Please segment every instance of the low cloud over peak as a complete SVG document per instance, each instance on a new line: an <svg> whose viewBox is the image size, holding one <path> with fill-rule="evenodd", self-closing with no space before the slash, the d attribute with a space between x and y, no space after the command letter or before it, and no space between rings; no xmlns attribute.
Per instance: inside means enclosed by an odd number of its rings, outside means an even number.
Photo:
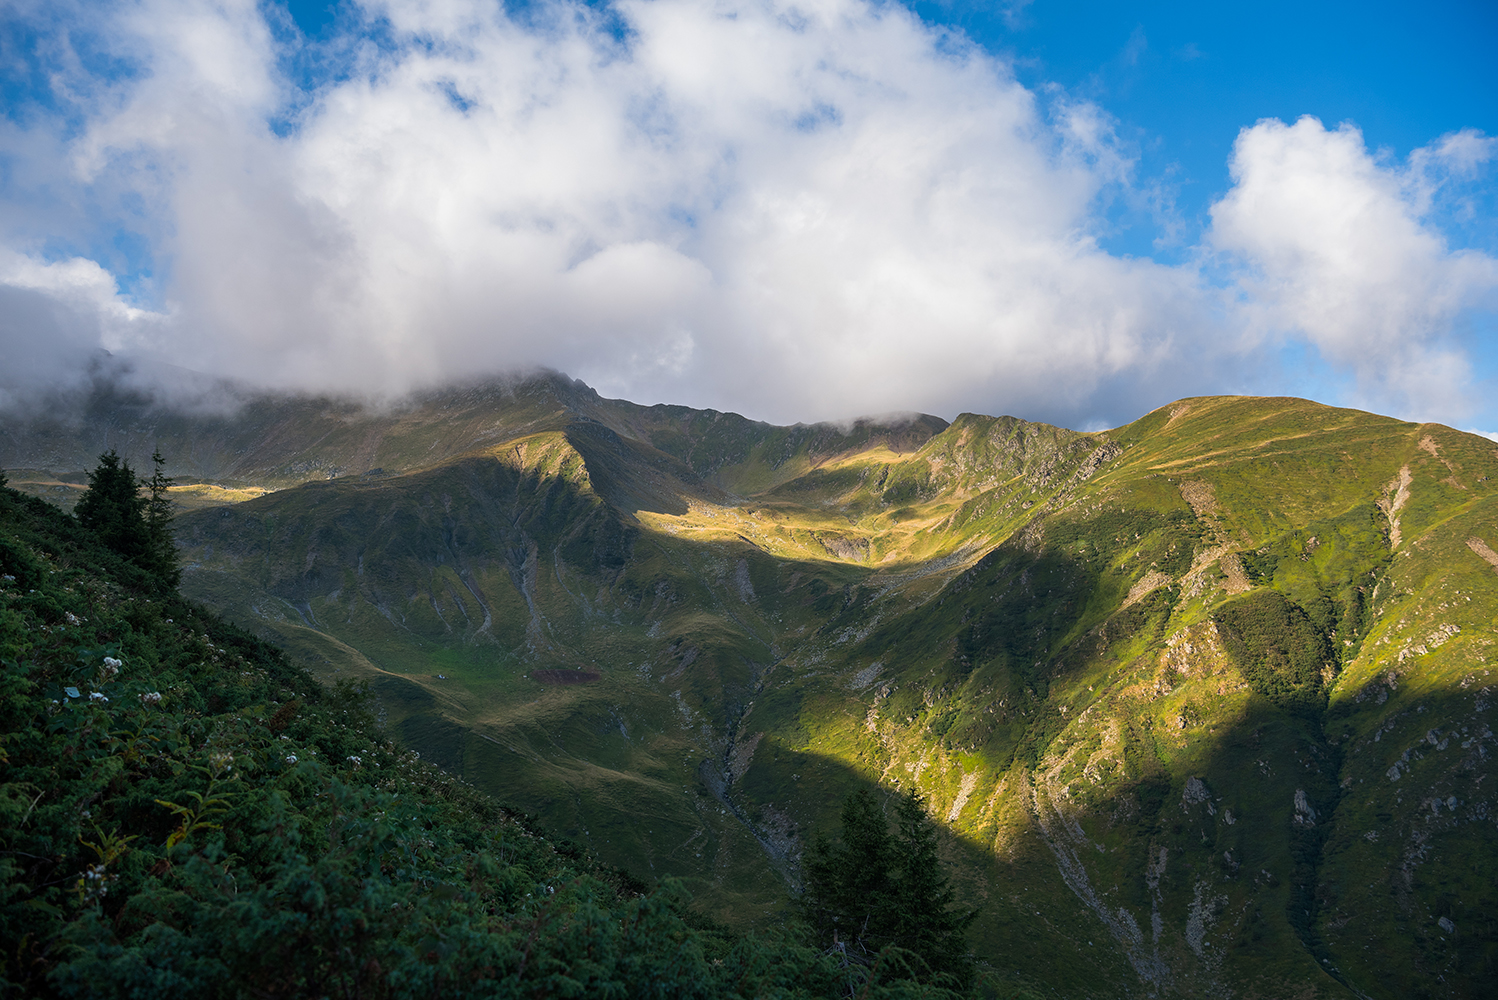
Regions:
<svg viewBox="0 0 1498 1000"><path fill-rule="evenodd" d="M1244 130L1233 155L1234 186L1214 207L1197 256L1173 266L1104 251L1102 205L1131 185L1132 161L1103 110L1060 92L1027 90L999 58L897 5L844 0L801 3L620 2L605 10L564 3L533 4L522 24L493 3L361 4L342 33L310 44L256 3L141 2L17 9L43 39L31 56L55 83L0 131L4 154L22 165L0 189L5 202L0 293L25 299L0 328L10 381L61 378L93 349L149 354L194 369L276 388L393 394L479 372L553 366L616 396L732 409L785 423L891 410L1010 412L1072 424L1119 423L1170 398L1209 391L1306 389L1279 370L1285 344L1305 344L1348 380L1362 404L1420 417L1461 420L1473 407L1460 324L1491 305L1494 259L1452 249L1430 218L1447 174L1480 174L1492 142L1472 132L1441 138L1400 165L1370 155L1357 129L1267 120Z"/></svg>

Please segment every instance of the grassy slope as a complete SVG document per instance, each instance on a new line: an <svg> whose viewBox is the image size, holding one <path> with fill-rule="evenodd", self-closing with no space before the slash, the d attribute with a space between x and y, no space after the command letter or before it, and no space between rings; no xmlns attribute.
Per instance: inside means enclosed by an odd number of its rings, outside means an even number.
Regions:
<svg viewBox="0 0 1498 1000"><path fill-rule="evenodd" d="M998 954L1039 888L1013 876L1052 855L1051 902L1058 876L1093 911L1086 920L1062 919L1038 978L1064 983L1102 935L1112 936L1139 976L1191 994L1239 981L1274 996L1288 980L1336 996L1350 985L1373 996L1476 995L1493 973L1491 805L1481 791L1488 750L1486 658L1498 589L1468 538L1492 538L1492 445L1475 437L1287 400L1190 400L1113 434L1128 449L1110 467L914 614L894 620L832 660L848 672L878 659L881 677L857 700L819 681L780 695L788 720L766 730L810 733L805 750L889 781L918 781L969 845L1015 864L990 866L988 944ZM1326 666L1327 710L1297 715L1262 695L1223 647L1216 620L1250 575L1315 612L1338 647ZM1391 557L1386 536L1401 467L1410 468L1409 497L1396 512L1401 544ZM1122 609L1132 586L1155 572L1163 587ZM784 777L769 772L757 784L773 795Z"/></svg>
<svg viewBox="0 0 1498 1000"><path fill-rule="evenodd" d="M359 432L386 472L292 490L184 520L194 592L220 607L238 609L337 676L371 677L391 722L445 766L533 810L637 874L682 873L725 920L754 923L783 905L797 849L852 787L920 785L952 833L945 847L983 911L974 938L996 967L1071 995L1220 992L1233 982L1250 995L1282 995L1286 983L1324 995L1474 995L1493 972L1491 805L1485 797L1487 656L1498 595L1481 547L1498 546L1490 493L1493 446L1471 436L1293 400L1186 400L1101 436L983 416L886 426L772 428L726 414L602 401L568 383L447 399L438 410ZM1268 663L1291 663L1301 645L1314 660L1293 701ZM597 673L588 684L540 684L548 668ZM1270 615L1269 589L1295 603Z"/></svg>

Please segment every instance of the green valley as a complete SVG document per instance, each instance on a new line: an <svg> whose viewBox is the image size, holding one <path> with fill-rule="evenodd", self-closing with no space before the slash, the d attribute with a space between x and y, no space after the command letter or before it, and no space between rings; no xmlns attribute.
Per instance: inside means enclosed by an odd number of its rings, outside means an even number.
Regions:
<svg viewBox="0 0 1498 1000"><path fill-rule="evenodd" d="M386 730L413 751L645 882L679 876L708 916L736 930L772 926L789 912L811 839L835 828L846 795L869 789L893 816L900 791L923 793L962 905L979 908L968 939L999 988L1036 996L1482 997L1498 975L1498 800L1493 789L1492 652L1498 608L1498 449L1475 435L1287 398L1214 397L1182 400L1114 430L1086 434L1009 417L901 417L833 425L768 426L733 414L609 400L558 374L439 390L379 409L334 400L253 398L233 412L188 414L101 392L79 419L7 427L0 454L14 487L64 502L107 447L136 463L159 447L175 477L184 591L333 682L367 682Z"/></svg>

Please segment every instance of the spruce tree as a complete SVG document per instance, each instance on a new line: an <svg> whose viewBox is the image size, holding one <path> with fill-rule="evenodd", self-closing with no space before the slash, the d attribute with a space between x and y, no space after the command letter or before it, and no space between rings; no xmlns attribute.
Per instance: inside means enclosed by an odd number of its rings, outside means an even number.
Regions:
<svg viewBox="0 0 1498 1000"><path fill-rule="evenodd" d="M154 469L152 477L146 483L149 493L145 508L146 531L148 548L145 568L160 580L165 587L174 589L180 581L181 574L171 527L174 519L173 504L167 492L175 481L164 474L165 461L157 448L152 455Z"/></svg>
<svg viewBox="0 0 1498 1000"><path fill-rule="evenodd" d="M100 465L88 475L89 488L75 507L74 514L82 525L87 528L106 546L144 569L150 549L150 539L145 517L148 502L139 495L139 483L131 466L112 449L100 457Z"/></svg>
<svg viewBox="0 0 1498 1000"><path fill-rule="evenodd" d="M820 836L814 841L805 860L803 906L807 916L822 943L854 952L855 957L875 954L891 942L897 923L897 897L894 875L897 861L895 847L879 805L867 790L861 790L846 798L842 812L842 827L836 843Z"/></svg>
<svg viewBox="0 0 1498 1000"><path fill-rule="evenodd" d="M803 913L811 924L821 946L838 950L851 961L867 964L883 950L894 947L917 959L909 964L919 980L963 988L972 982L973 968L964 935L977 913L954 909L955 896L937 852L935 829L925 813L921 797L914 791L900 797L897 807L897 830L892 834L879 803L868 790L857 791L844 802L841 831L835 842L819 836L809 848L804 864Z"/></svg>
<svg viewBox="0 0 1498 1000"><path fill-rule="evenodd" d="M171 527L174 517L168 491L174 480L164 474L165 461L158 450L153 454L154 472L149 480L140 480L127 462L112 450L100 456L100 464L89 476L89 488L73 511L81 524L92 531L101 542L148 573L166 590L174 589L181 579ZM147 496L140 495L143 487L149 492Z"/></svg>
<svg viewBox="0 0 1498 1000"><path fill-rule="evenodd" d="M954 909L955 895L938 855L935 829L925 812L922 799L916 791L900 798L897 810L899 852L898 909L899 920L897 938L901 945L920 955L934 973L952 977L957 985L966 986L972 978L972 964L968 954L966 931L977 915L977 911Z"/></svg>

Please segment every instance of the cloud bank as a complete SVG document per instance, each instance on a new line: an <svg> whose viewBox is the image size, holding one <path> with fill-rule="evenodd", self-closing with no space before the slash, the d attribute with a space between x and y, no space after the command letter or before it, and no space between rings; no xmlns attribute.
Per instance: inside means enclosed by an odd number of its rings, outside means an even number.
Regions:
<svg viewBox="0 0 1498 1000"><path fill-rule="evenodd" d="M1470 315L1492 309L1498 266L1490 255L1450 248L1431 218L1449 177L1481 171L1494 142L1472 132L1443 137L1400 164L1370 152L1354 127L1268 120L1244 129L1233 152L1233 187L1215 204L1191 259L1174 265L1107 253L1105 203L1134 190L1133 163L1104 110L1057 91L1028 91L1001 60L895 4L846 0L621 0L604 9L548 0L513 18L496 2L361 3L330 40L308 43L278 9L243 0L141 0L110 4L13 6L6 16L29 31L33 78L49 80L0 127L0 155L14 167L0 184L0 340L8 382L64 379L98 348L279 388L389 394L486 372L550 365L626 398L710 405L786 422L891 410L1011 412L1073 424L1119 422L1181 394L1274 387L1284 345L1307 345L1350 382L1354 402L1411 416L1462 421L1477 407L1461 330Z"/></svg>

